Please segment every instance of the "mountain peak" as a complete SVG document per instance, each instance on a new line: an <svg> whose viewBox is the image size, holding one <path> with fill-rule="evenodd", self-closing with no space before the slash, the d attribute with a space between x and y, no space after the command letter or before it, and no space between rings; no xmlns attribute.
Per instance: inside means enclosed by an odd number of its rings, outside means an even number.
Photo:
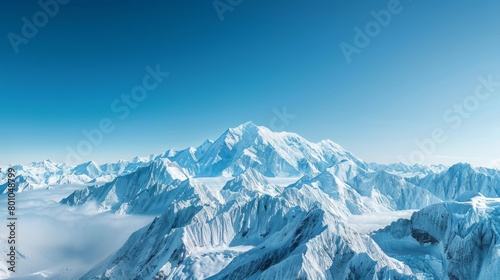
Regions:
<svg viewBox="0 0 500 280"><path fill-rule="evenodd" d="M253 168L249 168L241 174L237 176L226 184L223 188L225 190L229 190L236 191L242 187L248 188L252 188L256 186L264 186L269 184L268 180L259 172ZM237 185L238 189L235 188Z"/></svg>
<svg viewBox="0 0 500 280"><path fill-rule="evenodd" d="M454 173L461 172L466 172L468 173L475 172L474 168L469 164L467 163L457 163L449 168L448 172Z"/></svg>
<svg viewBox="0 0 500 280"><path fill-rule="evenodd" d="M213 145L214 141L209 139L206 140L202 143L204 144L202 144L195 149L199 150L199 149L203 150L207 149L209 146Z"/></svg>
<svg viewBox="0 0 500 280"><path fill-rule="evenodd" d="M390 173L384 170L382 170L375 173L374 181L377 182L379 182L381 184L390 184L396 186L405 182L403 178L401 176Z"/></svg>
<svg viewBox="0 0 500 280"><path fill-rule="evenodd" d="M37 167L54 167L55 164L56 163L49 159L47 159L40 162L33 162L28 165L28 166Z"/></svg>
<svg viewBox="0 0 500 280"><path fill-rule="evenodd" d="M89 162L85 162L78 165L73 168L76 170L80 169L93 168L98 168L98 165L93 161L87 161Z"/></svg>
<svg viewBox="0 0 500 280"><path fill-rule="evenodd" d="M248 121L238 126L237 128L250 128L259 127L252 122L252 121Z"/></svg>
<svg viewBox="0 0 500 280"><path fill-rule="evenodd" d="M76 175L85 175L91 177L97 177L100 172L102 171L99 166L93 161L90 161L83 163L73 168L71 172Z"/></svg>
<svg viewBox="0 0 500 280"><path fill-rule="evenodd" d="M233 128L230 128L226 131L229 133L234 134L241 135L249 133L253 134L264 128L256 125L252 122L250 121Z"/></svg>
<svg viewBox="0 0 500 280"><path fill-rule="evenodd" d="M252 181L253 183L258 182L262 184L269 184L268 180L257 170L253 168L248 168L241 174L236 177L235 180L248 181L246 182Z"/></svg>
<svg viewBox="0 0 500 280"><path fill-rule="evenodd" d="M274 132L264 126L258 126L251 122L247 122L236 127L228 129L213 143L205 149L197 149L195 162L190 160L189 164L181 163L182 166L190 170L195 170L198 176L233 176L241 174L248 168L253 168L268 177L312 175L324 171L327 167L344 159L348 159L364 168L366 164L331 141L324 141L317 143L310 142L297 134L288 132Z"/></svg>
<svg viewBox="0 0 500 280"><path fill-rule="evenodd" d="M165 181L174 180L178 180L183 181L189 178L187 174L177 163L170 160L166 158L161 158L153 161L149 168L149 172L151 172L151 176L161 181L164 181L164 179L168 179Z"/></svg>
<svg viewBox="0 0 500 280"><path fill-rule="evenodd" d="M275 196L279 194L284 188L271 184L257 169L249 168L243 173L237 176L232 180L228 181L222 190L223 195L227 201L233 200L237 197L242 194L248 198L254 197L258 195L266 195Z"/></svg>
<svg viewBox="0 0 500 280"><path fill-rule="evenodd" d="M85 162L75 167L75 169L90 168L99 168L99 166L96 162L92 161L87 161L89 162Z"/></svg>
<svg viewBox="0 0 500 280"><path fill-rule="evenodd" d="M472 168L472 166L468 163L460 162L458 163L457 163L451 166L451 168L456 167L456 168L460 167L465 168Z"/></svg>
<svg viewBox="0 0 500 280"><path fill-rule="evenodd" d="M310 179L308 183L320 182L321 183L327 186L336 186L340 184L341 184L341 180L329 169L327 169L311 179Z"/></svg>

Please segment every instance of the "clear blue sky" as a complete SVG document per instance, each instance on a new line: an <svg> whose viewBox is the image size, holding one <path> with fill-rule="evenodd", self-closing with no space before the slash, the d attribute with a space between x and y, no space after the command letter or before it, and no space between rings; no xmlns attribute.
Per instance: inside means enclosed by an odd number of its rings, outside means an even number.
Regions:
<svg viewBox="0 0 500 280"><path fill-rule="evenodd" d="M417 148L415 141L431 137L434 128L443 128L447 137L424 161L449 163L465 161L481 164L500 157L500 89L481 102L459 126L456 112L443 119L443 113L473 94L480 75L500 81L500 40L498 35L500 2L494 1L401 1L390 22L375 35L367 46L352 55L349 64L339 46L343 42L354 45L355 27L363 28L374 18L370 11L385 10L391 1L294 1L244 0L220 19L212 1L130 1L74 0L59 7L59 11L26 43L19 43L16 54L9 38L10 31L22 37L23 17L33 22L33 15L42 10L36 1L5 0L0 2L0 76L1 111L0 164L32 162L49 158L55 161L65 161L68 146L75 148L84 138L82 131L98 128L103 117L113 121L114 131L104 136L102 143L92 148L92 153L80 159L104 162L201 144L206 138L216 138L227 128L250 120L257 124L295 132L311 140L331 139L366 161L394 162L407 157ZM171 74L125 117L110 108L113 101L142 83L148 64ZM296 116L287 123L273 122L276 111L284 108Z"/></svg>

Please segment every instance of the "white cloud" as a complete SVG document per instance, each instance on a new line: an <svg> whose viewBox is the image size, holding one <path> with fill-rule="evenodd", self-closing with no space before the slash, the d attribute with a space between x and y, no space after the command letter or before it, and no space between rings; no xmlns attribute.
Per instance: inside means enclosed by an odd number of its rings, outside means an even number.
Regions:
<svg viewBox="0 0 500 280"><path fill-rule="evenodd" d="M98 213L96 205L89 204L81 207L71 207L57 203L62 199L81 186L62 186L56 189L46 190L36 190L18 194L17 201L18 208L17 237L18 249L25 255L26 259L19 258L18 271L16 275L24 279L29 275L34 279L40 279L50 275L63 277L67 279L75 278L76 279L105 257L117 251L133 232L150 223L154 217L147 216L118 215L110 213ZM0 205L6 205L5 197L1 197Z"/></svg>

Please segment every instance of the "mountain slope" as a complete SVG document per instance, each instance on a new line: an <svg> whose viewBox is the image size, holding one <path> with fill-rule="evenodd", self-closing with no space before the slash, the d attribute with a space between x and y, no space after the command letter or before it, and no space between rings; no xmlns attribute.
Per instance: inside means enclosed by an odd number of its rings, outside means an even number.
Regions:
<svg viewBox="0 0 500 280"><path fill-rule="evenodd" d="M334 279L350 277L354 279L412 279L410 270L402 264L387 257L369 238L361 236L347 227L336 218L318 208L307 210L290 204L282 198L263 195L242 204L233 204L229 210L212 217L210 207L190 206L176 212L173 206L150 225L135 233L119 251L89 272L82 279L160 279L305 279Z"/></svg>
<svg viewBox="0 0 500 280"><path fill-rule="evenodd" d="M428 190L436 196L443 200L452 201L457 199L464 195L472 195L478 193L480 193L488 197L500 197L500 176L493 176L477 171L468 164L461 163L452 166L447 170L437 174L433 174L422 178L411 178L407 180L420 187Z"/></svg>
<svg viewBox="0 0 500 280"><path fill-rule="evenodd" d="M374 201L373 203L380 206L385 206L387 210L396 210L419 209L442 201L428 190L416 186L408 182L398 175L391 174L384 171L378 171L380 172L360 174L348 182L355 189L362 195L369 198Z"/></svg>
<svg viewBox="0 0 500 280"><path fill-rule="evenodd" d="M62 204L75 205L82 205L91 202L96 202L100 211L110 211L121 213L158 214L163 212L171 203L184 199L188 199L193 196L200 195L200 199L207 201L212 198L211 192L200 182L193 179L189 179L185 171L176 164L166 159L157 159L150 166L141 168L130 174L119 177L113 181L102 186L93 186L75 192L61 201Z"/></svg>
<svg viewBox="0 0 500 280"><path fill-rule="evenodd" d="M250 200L258 196L263 195L277 196L282 192L284 188L276 185L271 184L263 175L254 169L251 168L246 170L243 174L237 176L233 179L227 182L221 190L221 194L224 199L226 203L234 201L239 202L245 202Z"/></svg>
<svg viewBox="0 0 500 280"><path fill-rule="evenodd" d="M372 237L382 248L386 253L404 262L412 268L414 272L422 274L427 278L442 279L446 278L453 279L496 279L500 272L500 256L497 251L500 246L499 226L500 200L477 196L468 202L453 202L433 205L413 214L410 220L399 220L383 230L376 232Z"/></svg>

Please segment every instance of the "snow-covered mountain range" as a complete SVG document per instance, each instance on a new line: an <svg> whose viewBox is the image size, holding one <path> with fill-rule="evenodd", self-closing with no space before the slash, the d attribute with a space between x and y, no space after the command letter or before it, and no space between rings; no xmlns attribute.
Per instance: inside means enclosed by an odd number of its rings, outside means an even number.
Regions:
<svg viewBox="0 0 500 280"><path fill-rule="evenodd" d="M183 150L170 150L160 155L152 155L142 158L137 157L130 161L122 160L116 163L111 163L100 165L92 161L84 163L74 167L66 164L58 164L48 160L27 165L15 165L20 182L19 191L41 188L64 184L78 184L110 182L118 176L128 174L140 168L151 164L153 160L165 158L177 163L181 167L185 169L186 173L193 177L235 176L242 173L249 168L254 168L264 175L272 177L282 177L312 175L322 171L341 160L350 160L360 167L369 169L368 165L330 140L313 143L308 141L296 134L284 132L273 132L266 128L249 122L235 128L227 129L217 141L208 140L196 148L191 147ZM3 172L0 176L0 190L7 180Z"/></svg>
<svg viewBox="0 0 500 280"><path fill-rule="evenodd" d="M499 274L497 226L500 189L500 171L486 168L474 168L467 164L457 164L451 167L395 164L390 165L368 164L328 139L314 144L294 133L275 132L250 122L225 131L216 141L208 140L198 147L181 150L170 150L160 155L103 165L90 162L74 167L47 161L18 167L21 192L36 188L56 188L59 184L76 183L89 185L62 199L61 204L77 207L96 203L99 212L140 215L157 215L152 223L134 233L122 248L94 267L81 279L490 279ZM351 218L357 215L395 211L416 210L411 219L403 219L369 235L358 233L350 224Z"/></svg>
<svg viewBox="0 0 500 280"><path fill-rule="evenodd" d="M144 158L137 157L130 161L122 161L100 165L92 161L87 162L76 166L70 166L64 163L56 163L50 160L46 160L41 162L36 162L26 165L19 164L11 166L16 170L17 176L17 188L19 192L36 189L47 188L54 186L66 184L75 184L102 183L111 181L118 176L127 174L136 170L140 167L147 166L154 159L154 155ZM6 171L0 174L0 192L4 192L7 185Z"/></svg>
<svg viewBox="0 0 500 280"><path fill-rule="evenodd" d="M374 163L369 163L369 165L373 170L378 171L385 171L388 173L399 175L403 177L422 177L433 174L439 173L449 168L444 165L428 165L416 164L411 166L401 163L387 164L389 165Z"/></svg>

